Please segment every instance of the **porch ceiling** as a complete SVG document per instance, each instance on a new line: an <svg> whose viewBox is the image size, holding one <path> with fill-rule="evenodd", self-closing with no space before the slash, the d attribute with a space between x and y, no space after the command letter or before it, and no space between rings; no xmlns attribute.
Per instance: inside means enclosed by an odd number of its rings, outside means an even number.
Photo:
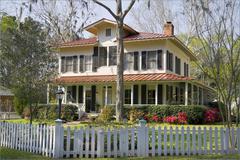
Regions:
<svg viewBox="0 0 240 160"><path fill-rule="evenodd" d="M192 80L194 79L190 77L186 77L173 74L165 73L155 73L153 74L130 74L124 75L124 81L128 82L139 81L183 81ZM93 75L91 76L71 76L61 77L56 79L55 82L59 84L65 84L72 83L70 84L79 83L88 83L111 82L115 82L116 80L116 75Z"/></svg>

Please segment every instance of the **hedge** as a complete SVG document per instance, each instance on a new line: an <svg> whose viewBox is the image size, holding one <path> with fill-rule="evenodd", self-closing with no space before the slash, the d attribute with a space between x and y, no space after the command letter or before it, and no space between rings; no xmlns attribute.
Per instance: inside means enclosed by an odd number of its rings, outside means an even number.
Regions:
<svg viewBox="0 0 240 160"><path fill-rule="evenodd" d="M49 105L39 105L37 114L35 116L36 119L45 119L54 120L58 118L58 105L56 104L53 104ZM68 121L77 120L78 118L78 113L77 115L78 108L76 106L72 105L62 105L61 112L61 119Z"/></svg>
<svg viewBox="0 0 240 160"><path fill-rule="evenodd" d="M148 109L149 114L156 114L161 118L174 115L175 117L180 112L185 112L187 115L188 120L187 120L189 124L200 124L204 122L204 113L207 109L207 107L195 105L182 106L180 105L160 105L156 106L149 106Z"/></svg>

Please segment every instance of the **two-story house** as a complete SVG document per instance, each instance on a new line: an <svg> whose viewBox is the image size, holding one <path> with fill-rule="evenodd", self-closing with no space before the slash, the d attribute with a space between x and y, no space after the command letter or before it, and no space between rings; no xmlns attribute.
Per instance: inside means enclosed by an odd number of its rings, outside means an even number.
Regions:
<svg viewBox="0 0 240 160"><path fill-rule="evenodd" d="M163 34L139 32L125 24L124 27L124 50L125 54L124 71L124 103L131 106L142 105L180 104L185 105L197 104L202 105L207 103L210 99L212 91L209 87L191 77L190 76L190 62L198 59L178 38L174 36L174 26L170 21L164 25ZM107 105L114 105L116 101L116 22L106 19L102 19L88 26L84 29L93 34L95 37L63 43L58 49L59 61L59 76L55 82L65 88L65 97L62 103L73 103L80 107L82 111L89 112L96 112L96 105L104 106Z"/></svg>

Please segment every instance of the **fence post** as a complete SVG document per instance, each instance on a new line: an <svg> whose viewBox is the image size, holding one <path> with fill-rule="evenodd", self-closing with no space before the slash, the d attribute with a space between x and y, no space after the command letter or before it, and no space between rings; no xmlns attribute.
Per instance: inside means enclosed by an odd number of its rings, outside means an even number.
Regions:
<svg viewBox="0 0 240 160"><path fill-rule="evenodd" d="M61 133L62 121L61 119L57 119L56 121L55 119L55 133L54 137L55 135L54 148L54 152L53 157L56 158L63 158L61 157L62 153L61 155L62 150L61 146L64 146L60 143L64 143L62 141Z"/></svg>
<svg viewBox="0 0 240 160"><path fill-rule="evenodd" d="M146 121L144 120L140 120L139 123L140 126L137 131L138 131L137 138L137 153L138 153L137 155L139 156L146 157L146 144L147 146L146 141Z"/></svg>
<svg viewBox="0 0 240 160"><path fill-rule="evenodd" d="M101 129L98 131L97 144L97 157L104 157L104 131L105 130Z"/></svg>

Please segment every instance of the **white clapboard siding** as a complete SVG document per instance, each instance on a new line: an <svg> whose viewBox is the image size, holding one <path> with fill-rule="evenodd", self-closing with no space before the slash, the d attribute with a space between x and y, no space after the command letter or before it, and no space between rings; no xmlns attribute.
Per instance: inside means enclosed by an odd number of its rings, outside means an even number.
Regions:
<svg viewBox="0 0 240 160"><path fill-rule="evenodd" d="M141 157L156 156L161 156L162 154L166 156L192 155L211 154L229 154L236 153L240 154L240 128L211 128L204 127L203 129L193 127L191 130L188 126L179 128L177 127L171 128L164 127L162 131L160 127L156 129L154 127L150 128L142 126L141 127L131 128L126 127L122 128L107 129L107 130L96 128L79 128L81 129L67 127L65 132L61 123L55 126L20 124L16 124L4 122L0 122L0 146L36 153L45 156L59 158L72 158L70 157L78 158L87 157L85 158L106 157L120 157L137 156ZM234 147L230 146L235 143Z"/></svg>

